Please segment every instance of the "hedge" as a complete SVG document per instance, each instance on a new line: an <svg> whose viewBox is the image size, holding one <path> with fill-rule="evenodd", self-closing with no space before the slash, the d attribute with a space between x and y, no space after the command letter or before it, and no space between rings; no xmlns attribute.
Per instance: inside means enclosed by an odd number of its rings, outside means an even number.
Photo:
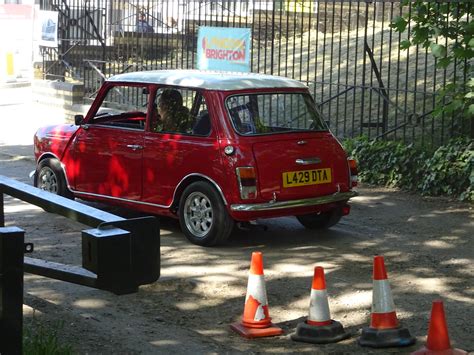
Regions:
<svg viewBox="0 0 474 355"><path fill-rule="evenodd" d="M358 138L342 141L346 152L358 162L359 174L359 180L365 183L382 186L395 187L431 196L445 196L456 197L464 201L474 201L474 141L463 138L456 138L432 152L416 147L412 144L407 145L399 141L370 140L363 136Z"/></svg>

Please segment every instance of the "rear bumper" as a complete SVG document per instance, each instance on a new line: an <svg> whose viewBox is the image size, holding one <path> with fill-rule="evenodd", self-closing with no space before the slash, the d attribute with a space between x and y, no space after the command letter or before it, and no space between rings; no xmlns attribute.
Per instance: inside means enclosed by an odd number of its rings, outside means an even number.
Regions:
<svg viewBox="0 0 474 355"><path fill-rule="evenodd" d="M267 211L271 211L276 210L297 208L302 207L308 207L315 206L337 202L347 200L358 195L355 191L350 191L348 192L337 192L331 195L324 196L315 198L294 200L286 201L272 201L263 203L249 204L232 204L230 207L231 211L240 212Z"/></svg>

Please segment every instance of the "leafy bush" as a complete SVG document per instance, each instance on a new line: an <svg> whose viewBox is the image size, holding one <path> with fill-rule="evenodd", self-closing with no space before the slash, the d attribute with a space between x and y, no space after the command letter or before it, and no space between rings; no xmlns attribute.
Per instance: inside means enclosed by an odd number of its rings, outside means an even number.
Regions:
<svg viewBox="0 0 474 355"><path fill-rule="evenodd" d="M346 140L343 144L348 154L357 160L359 169L359 177L362 182L377 185L400 188L419 192L425 195L437 196L441 195L458 197L462 200L474 201L474 141L461 138L453 139L446 145L440 147L434 153L396 141L369 140L366 136L358 138Z"/></svg>
<svg viewBox="0 0 474 355"><path fill-rule="evenodd" d="M423 178L419 187L420 191L434 195L439 195L458 196L463 200L474 200L474 143L466 140L458 139L451 141L449 145L439 147L426 163L427 170L424 173Z"/></svg>

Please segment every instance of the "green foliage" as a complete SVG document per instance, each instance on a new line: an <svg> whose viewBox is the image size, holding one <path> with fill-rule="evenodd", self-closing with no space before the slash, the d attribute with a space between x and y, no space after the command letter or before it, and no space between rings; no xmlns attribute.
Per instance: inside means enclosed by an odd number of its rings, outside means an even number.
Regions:
<svg viewBox="0 0 474 355"><path fill-rule="evenodd" d="M431 195L439 195L458 196L463 200L474 200L474 143L459 139L454 139L449 144L438 148L426 163L426 170L419 186L420 191L428 193Z"/></svg>
<svg viewBox="0 0 474 355"><path fill-rule="evenodd" d="M54 326L48 327L41 323L34 317L32 323L24 327L23 342L23 353L30 355L63 355L72 354L72 349L70 345L63 345L58 342L58 332L63 326L63 324L59 322L52 325Z"/></svg>
<svg viewBox="0 0 474 355"><path fill-rule="evenodd" d="M405 7L411 4L411 11L407 11L404 15L396 17L392 22L391 27L402 34L410 28L410 38L400 43L400 49L407 49L411 46L415 45L430 49L431 53L437 60L437 67L444 70L451 64L456 65L456 77L449 78L450 82L443 89L438 92L437 101L437 106L434 112L435 117L444 114L451 116L459 116L465 119L474 118L474 71L472 63L474 56L474 22L472 18L474 14L474 3L470 0L451 2L447 1L441 2L414 0L416 1L403 0L401 4Z"/></svg>
<svg viewBox="0 0 474 355"><path fill-rule="evenodd" d="M417 191L424 195L438 196L442 195L447 196L458 197L462 200L474 201L474 141L461 138L451 140L448 144L440 147L436 151L431 152L395 141L370 140L366 137L360 137L355 139L347 139L343 144L348 154L357 160L359 171L359 180L366 183L391 187L396 187L412 191Z"/></svg>

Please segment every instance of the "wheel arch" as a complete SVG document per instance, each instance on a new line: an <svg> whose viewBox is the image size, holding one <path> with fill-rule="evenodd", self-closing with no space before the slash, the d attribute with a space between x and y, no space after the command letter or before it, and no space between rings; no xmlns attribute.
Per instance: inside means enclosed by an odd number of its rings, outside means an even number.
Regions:
<svg viewBox="0 0 474 355"><path fill-rule="evenodd" d="M48 152L46 152L42 154L41 155L37 160L37 164L46 159L52 158L57 160L60 161L60 160L54 153Z"/></svg>
<svg viewBox="0 0 474 355"><path fill-rule="evenodd" d="M219 184L208 176L196 173L194 173L184 177L180 182L176 188L174 193L173 200L170 208L173 213L177 212L179 204L182 194L186 188L190 185L195 182L202 181L208 183L216 189L218 193L221 197L224 204L227 208L228 204L227 201Z"/></svg>

